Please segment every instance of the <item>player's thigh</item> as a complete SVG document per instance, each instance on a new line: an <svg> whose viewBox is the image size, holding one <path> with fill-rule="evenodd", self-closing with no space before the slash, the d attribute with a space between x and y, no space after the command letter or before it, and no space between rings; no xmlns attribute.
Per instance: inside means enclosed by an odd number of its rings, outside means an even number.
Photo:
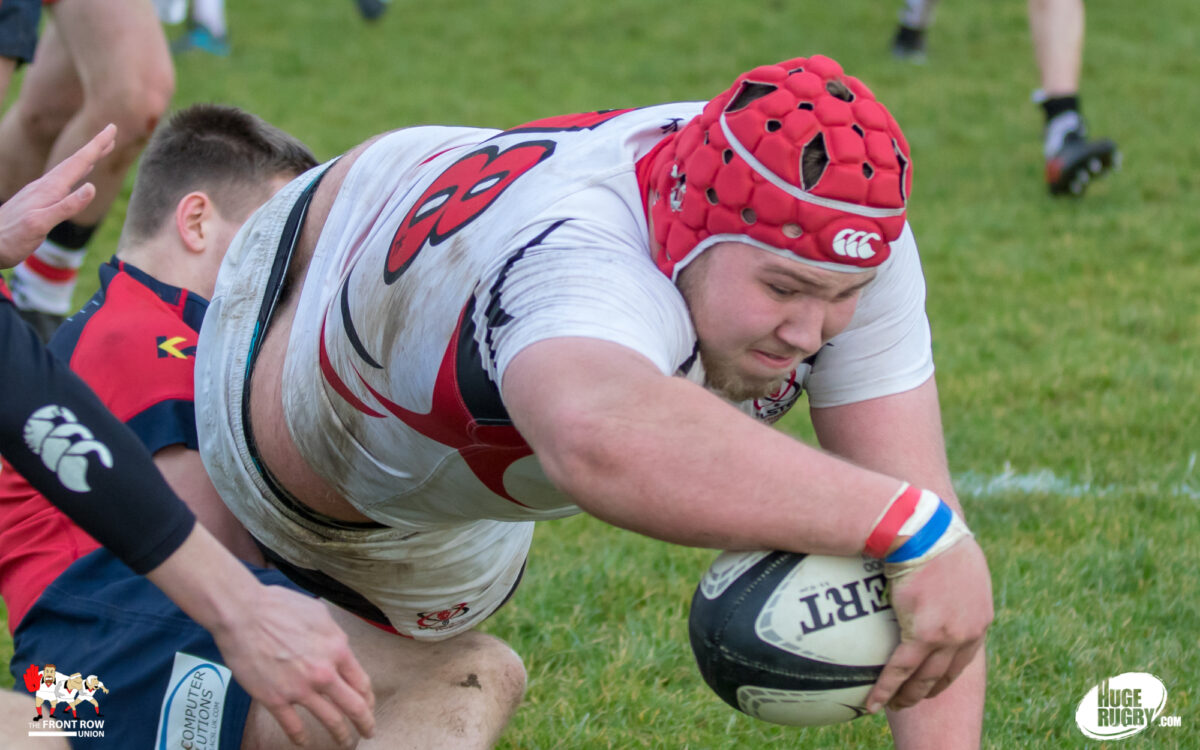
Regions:
<svg viewBox="0 0 1200 750"><path fill-rule="evenodd" d="M44 26L33 61L26 69L14 110L35 134L52 139L78 111L83 102L83 89L75 65L53 20L49 20Z"/></svg>
<svg viewBox="0 0 1200 750"><path fill-rule="evenodd" d="M89 95L113 92L122 93L133 87L174 88L173 68L164 31L150 0L59 0L53 7L53 17L64 45L74 64L85 92Z"/></svg>

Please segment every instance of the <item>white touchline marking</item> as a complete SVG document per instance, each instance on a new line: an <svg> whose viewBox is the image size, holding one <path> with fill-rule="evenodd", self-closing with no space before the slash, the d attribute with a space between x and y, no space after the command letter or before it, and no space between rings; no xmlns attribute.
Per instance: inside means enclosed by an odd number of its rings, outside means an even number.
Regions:
<svg viewBox="0 0 1200 750"><path fill-rule="evenodd" d="M999 474L988 474L972 471L966 471L954 476L954 486L959 496L984 497L1013 493L1058 495L1064 497L1104 497L1120 494L1151 491L1165 495L1200 500L1200 484L1192 477L1197 461L1197 453L1189 455L1188 466L1182 479L1164 484L1156 482L1140 482L1134 485L1108 484L1095 484L1089 480L1077 481L1057 475L1049 469L1039 469L1027 472L1017 472L1007 461Z"/></svg>

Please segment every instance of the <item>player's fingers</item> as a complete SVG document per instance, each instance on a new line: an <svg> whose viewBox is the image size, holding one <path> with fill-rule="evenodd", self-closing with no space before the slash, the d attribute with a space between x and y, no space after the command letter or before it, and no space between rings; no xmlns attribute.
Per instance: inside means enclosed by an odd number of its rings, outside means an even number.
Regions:
<svg viewBox="0 0 1200 750"><path fill-rule="evenodd" d="M46 215L39 218L40 223L46 227L46 231L76 214L89 204L96 194L96 190L93 184L89 182L84 184L60 201L45 210Z"/></svg>
<svg viewBox="0 0 1200 750"><path fill-rule="evenodd" d="M943 676L929 693L928 698L936 697L958 678L974 659L982 645L982 640L966 648L960 649L954 656L950 665Z"/></svg>
<svg viewBox="0 0 1200 750"><path fill-rule="evenodd" d="M339 716L343 715L350 719L358 733L365 738L373 735L375 722L373 712L373 694L368 683L368 696L365 696L347 682L339 680L325 689L325 695L337 709Z"/></svg>
<svg viewBox="0 0 1200 750"><path fill-rule="evenodd" d="M351 747L354 741L349 724L347 723L343 714L329 699L318 693L312 693L300 703L329 731L337 745L341 747Z"/></svg>
<svg viewBox="0 0 1200 750"><path fill-rule="evenodd" d="M110 123L86 144L53 168L48 174L53 175L55 179L62 179L68 184L73 184L84 177L94 167L95 163L112 151L115 146L116 126Z"/></svg>
<svg viewBox="0 0 1200 750"><path fill-rule="evenodd" d="M306 746L308 742L308 735L302 719L290 703L283 702L269 703L264 701L264 706L275 719L293 744L299 746Z"/></svg>
<svg viewBox="0 0 1200 750"><path fill-rule="evenodd" d="M375 698L370 677L352 652L348 648L346 656L338 665L339 673L349 686L365 700L369 710L373 712L375 705Z"/></svg>
<svg viewBox="0 0 1200 750"><path fill-rule="evenodd" d="M930 652L929 647L911 641L902 642L895 650L885 666L874 686L868 695L866 703L869 712L874 713L889 703L900 688L915 672L923 662Z"/></svg>
<svg viewBox="0 0 1200 750"><path fill-rule="evenodd" d="M908 679L901 686L888 704L890 708L897 710L910 707L916 704L926 697L946 672L954 657L954 649L939 649L930 653Z"/></svg>

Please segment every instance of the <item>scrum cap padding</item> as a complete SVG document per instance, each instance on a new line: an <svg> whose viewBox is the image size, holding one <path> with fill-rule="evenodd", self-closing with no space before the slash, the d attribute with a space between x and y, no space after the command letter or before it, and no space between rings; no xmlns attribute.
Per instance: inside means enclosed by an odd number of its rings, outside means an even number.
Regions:
<svg viewBox="0 0 1200 750"><path fill-rule="evenodd" d="M889 243L901 234L911 182L909 147L897 123L863 83L844 74L838 62L816 55L757 68L741 75L730 89L707 103L704 111L644 158L653 160L648 171L649 210L660 249L654 261L671 278L697 254L718 241L733 240L748 242L783 255L837 270L850 271L877 266L888 257Z"/></svg>

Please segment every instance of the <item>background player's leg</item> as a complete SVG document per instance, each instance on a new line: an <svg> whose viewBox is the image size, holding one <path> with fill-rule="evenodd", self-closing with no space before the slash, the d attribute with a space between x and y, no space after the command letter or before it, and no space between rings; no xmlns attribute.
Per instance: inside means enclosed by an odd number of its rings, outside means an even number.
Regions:
<svg viewBox="0 0 1200 750"><path fill-rule="evenodd" d="M1085 14L1082 0L1029 0L1028 11L1035 57L1040 73L1042 91L1049 97L1075 94L1078 90L1083 49Z"/></svg>
<svg viewBox="0 0 1200 750"><path fill-rule="evenodd" d="M46 21L36 52L35 61L27 67L17 99L0 120L0 200L7 200L24 186L44 173L51 150L60 133L83 104L83 90L72 59L63 44L53 18Z"/></svg>
<svg viewBox="0 0 1200 750"><path fill-rule="evenodd" d="M55 227L37 253L14 271L13 297L24 316L46 340L71 309L77 269L82 265L86 245L122 186L124 178L171 100L174 85L173 70L160 24L149 0L64 0L57 5L11 115L0 124L0 198L8 197L48 168L66 158L110 122L118 126L116 147L87 178L96 186L96 198L74 218Z"/></svg>
<svg viewBox="0 0 1200 750"><path fill-rule="evenodd" d="M437 643L420 643L379 630L340 609L332 608L335 620L345 629L358 659L370 674L377 701L375 737L357 745L362 750L375 747L396 750L404 748L489 748L494 744L521 701L525 685L525 671L519 656L501 640L481 633L471 632ZM287 741L277 723L261 705L252 702L243 741L243 750L256 750L286 746ZM311 717L302 712L308 724L312 748L335 748L331 736Z"/></svg>
<svg viewBox="0 0 1200 750"><path fill-rule="evenodd" d="M4 738L3 747L7 750L67 750L68 746L66 738L45 736L29 737L26 728L34 714L34 703L29 693L21 694L14 691L0 689L0 725L3 729L0 734ZM43 715L48 715L48 709L43 705Z"/></svg>
<svg viewBox="0 0 1200 750"><path fill-rule="evenodd" d="M898 26L892 42L892 53L897 59L919 62L924 61L926 45L925 35L932 22L938 0L904 0L904 5L900 13Z"/></svg>
<svg viewBox="0 0 1200 750"><path fill-rule="evenodd" d="M1117 166L1120 158L1115 144L1109 139L1090 140L1081 114L1079 91L1085 32L1085 12L1083 0L1029 0L1028 13L1035 58L1039 68L1041 88L1035 95L1045 114L1043 149L1046 162L1046 180L1051 193L1059 195L1081 195L1091 180Z"/></svg>
<svg viewBox="0 0 1200 750"><path fill-rule="evenodd" d="M117 143L113 152L100 163L89 178L97 187L96 199L76 219L80 225L96 224L104 216L121 187L126 173L169 105L174 89L174 73L164 33L149 0L64 0L55 6L55 20L60 36L74 61L83 91L82 106L65 126L49 153L49 163L56 163L72 153L109 122L118 125Z"/></svg>

